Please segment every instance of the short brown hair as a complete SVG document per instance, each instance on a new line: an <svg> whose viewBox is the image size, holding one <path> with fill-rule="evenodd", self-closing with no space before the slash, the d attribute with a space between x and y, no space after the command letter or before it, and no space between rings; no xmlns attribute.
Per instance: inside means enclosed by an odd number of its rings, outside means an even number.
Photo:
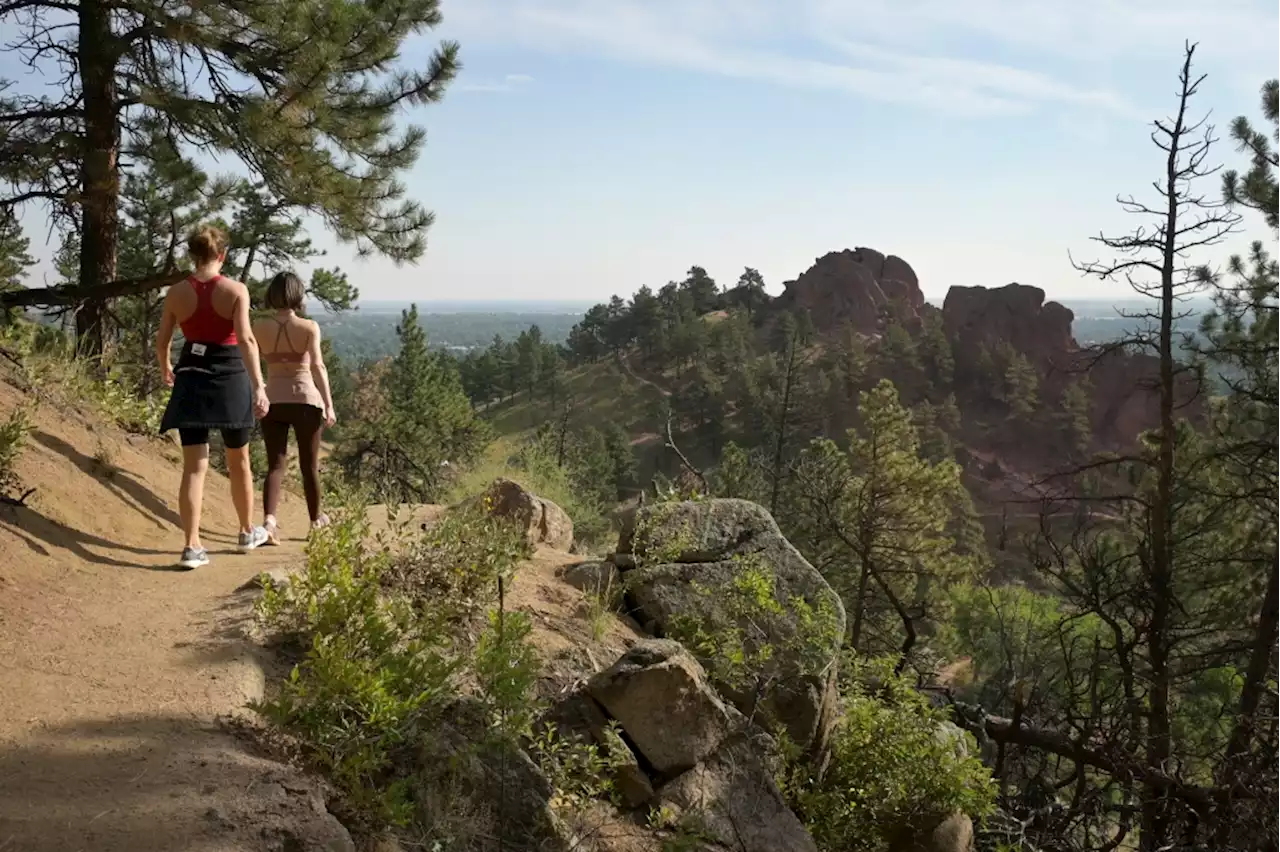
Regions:
<svg viewBox="0 0 1280 852"><path fill-rule="evenodd" d="M292 272L282 272L274 276L267 289L265 299L267 306L272 309L281 310L289 309L297 311L303 307L305 296L305 287L301 279Z"/></svg>
<svg viewBox="0 0 1280 852"><path fill-rule="evenodd" d="M187 243L188 251L193 260L199 264L213 262L226 251L229 245L228 235L222 230L211 225L206 225L199 228L189 236Z"/></svg>

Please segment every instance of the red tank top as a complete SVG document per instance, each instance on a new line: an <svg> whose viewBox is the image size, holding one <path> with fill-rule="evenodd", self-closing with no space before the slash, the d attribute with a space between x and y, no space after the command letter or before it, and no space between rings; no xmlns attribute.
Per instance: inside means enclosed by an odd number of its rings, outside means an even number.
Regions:
<svg viewBox="0 0 1280 852"><path fill-rule="evenodd" d="M217 276L207 281L200 281L193 276L188 279L197 296L197 306L192 315L179 324L186 341L210 344L237 345L237 339L234 329L234 321L223 317L217 313L212 302L212 290L221 276Z"/></svg>

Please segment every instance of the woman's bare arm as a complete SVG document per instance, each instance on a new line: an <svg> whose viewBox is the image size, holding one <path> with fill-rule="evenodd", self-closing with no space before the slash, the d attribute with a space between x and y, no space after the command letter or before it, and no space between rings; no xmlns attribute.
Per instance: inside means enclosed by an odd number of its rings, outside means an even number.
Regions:
<svg viewBox="0 0 1280 852"><path fill-rule="evenodd" d="M171 297L172 287L166 293L162 306L162 316L156 339L156 354L162 375L163 382L170 387L173 383L173 373L171 355L171 347L177 320L173 311Z"/></svg>
<svg viewBox="0 0 1280 852"><path fill-rule="evenodd" d="M266 416L271 406L266 395L258 344L254 334L250 317L250 298L247 288L242 283L234 282L237 289L236 303L234 313L234 325L238 344L245 367L251 377L255 416L260 419Z"/></svg>
<svg viewBox="0 0 1280 852"><path fill-rule="evenodd" d="M259 349L250 317L250 299L247 287L236 281L237 293L233 321L238 345L246 368L250 375L254 391L263 388L264 384Z"/></svg>
<svg viewBox="0 0 1280 852"><path fill-rule="evenodd" d="M326 412L332 414L334 410L327 368L324 362L321 345L321 334L319 326L312 321L312 333L309 345L309 351L311 363L311 373L326 407Z"/></svg>

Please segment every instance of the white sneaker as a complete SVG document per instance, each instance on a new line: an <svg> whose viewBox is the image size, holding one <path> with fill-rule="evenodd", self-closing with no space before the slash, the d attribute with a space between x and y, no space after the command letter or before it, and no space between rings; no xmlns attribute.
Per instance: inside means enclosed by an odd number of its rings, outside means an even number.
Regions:
<svg viewBox="0 0 1280 852"><path fill-rule="evenodd" d="M274 517L268 517L264 522L263 529L265 530L267 537L266 543L272 545L279 545L278 535L277 534L280 528L277 521Z"/></svg>
<svg viewBox="0 0 1280 852"><path fill-rule="evenodd" d="M183 569L190 570L210 564L206 548L199 548L185 547L178 564Z"/></svg>
<svg viewBox="0 0 1280 852"><path fill-rule="evenodd" d="M248 532L241 532L239 536L238 550L243 553L250 551L266 543L268 539L267 531L261 526L255 526Z"/></svg>

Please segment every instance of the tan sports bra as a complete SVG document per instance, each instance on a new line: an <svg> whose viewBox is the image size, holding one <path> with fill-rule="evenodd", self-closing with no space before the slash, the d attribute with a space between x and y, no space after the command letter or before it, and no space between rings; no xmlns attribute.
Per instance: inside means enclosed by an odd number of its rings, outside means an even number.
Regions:
<svg viewBox="0 0 1280 852"><path fill-rule="evenodd" d="M273 404L305 404L324 409L324 402L311 374L311 359L308 351L297 352L288 333L288 322L272 317L278 327L272 353L263 353L263 359L268 366L265 390L269 401Z"/></svg>

